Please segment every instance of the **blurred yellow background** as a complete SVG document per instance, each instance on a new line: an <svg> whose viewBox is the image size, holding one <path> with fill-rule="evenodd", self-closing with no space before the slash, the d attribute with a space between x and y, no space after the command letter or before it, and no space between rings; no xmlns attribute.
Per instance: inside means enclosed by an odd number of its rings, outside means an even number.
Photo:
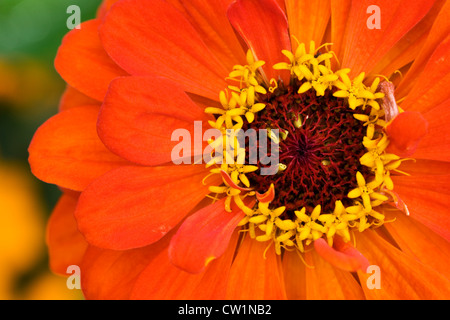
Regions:
<svg viewBox="0 0 450 320"><path fill-rule="evenodd" d="M27 160L27 149L35 130L47 119L57 112L57 106L65 85L53 67L53 61L58 47L63 37L69 30L66 23L70 16L66 9L71 5L78 5L81 11L81 21L86 21L94 17L101 0L0 0L0 300L29 299L35 300L78 299L84 298L79 290L69 290L66 285L67 278L52 274L49 269L47 250L45 243L46 222L60 194L57 187L38 181L30 172Z"/></svg>

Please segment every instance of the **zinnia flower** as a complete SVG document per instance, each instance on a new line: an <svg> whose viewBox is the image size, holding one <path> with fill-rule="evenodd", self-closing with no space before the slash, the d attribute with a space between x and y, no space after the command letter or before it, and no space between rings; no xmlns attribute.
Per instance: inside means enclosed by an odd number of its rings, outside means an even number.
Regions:
<svg viewBox="0 0 450 320"><path fill-rule="evenodd" d="M60 112L39 128L29 148L32 172L41 179L65 190L49 224L49 246L53 271L63 273L68 265L80 265L83 294L90 299L424 299L449 298L449 190L450 147L448 139L449 94L449 1L377 1L380 14L379 28L369 28L371 1L223 0L123 0L103 2L96 19L86 22L66 35L55 60L56 68L69 85L60 105ZM202 140L208 128L227 134L230 129L265 132L271 145L268 158L279 152L279 164L271 169L267 157L249 164L250 146L228 135ZM207 161L198 158L207 147L224 153L224 164L216 154ZM183 129L196 141L172 139L176 129ZM372 288L369 265L378 268L378 285ZM183 141L194 146L192 154L177 149ZM253 146L260 151L264 144L259 140ZM261 174L267 168L271 174Z"/></svg>

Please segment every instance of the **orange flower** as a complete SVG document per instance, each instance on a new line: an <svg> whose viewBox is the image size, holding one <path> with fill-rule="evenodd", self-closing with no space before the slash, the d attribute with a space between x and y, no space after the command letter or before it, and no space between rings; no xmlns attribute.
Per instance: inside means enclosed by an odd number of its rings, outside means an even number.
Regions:
<svg viewBox="0 0 450 320"><path fill-rule="evenodd" d="M447 127L449 92L443 89L449 84L448 38L450 5L447 1L416 1L405 6L399 1L377 1L381 12L381 29L367 28L369 1L222 0L207 1L105 0L96 19L86 22L65 36L54 64L69 86L60 104L60 112L40 127L29 148L32 172L41 179L66 190L52 216L48 237L53 270L64 273L67 265L81 265L83 292L88 299L413 299L449 298L449 186L450 150ZM220 164L173 165L173 131L183 127L193 137L200 134L194 122L223 131L236 128L270 130L280 129L281 135L271 138L280 148L280 163L275 175L264 176L254 173L263 166ZM369 264L379 267L381 288L370 287ZM234 144L232 158L246 149Z"/></svg>

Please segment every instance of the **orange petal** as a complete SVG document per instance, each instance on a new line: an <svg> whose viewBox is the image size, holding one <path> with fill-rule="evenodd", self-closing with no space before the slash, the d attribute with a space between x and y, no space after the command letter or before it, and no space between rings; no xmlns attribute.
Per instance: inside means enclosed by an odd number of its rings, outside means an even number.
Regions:
<svg viewBox="0 0 450 320"><path fill-rule="evenodd" d="M446 39L438 46L432 55L418 78L416 83L403 102L402 101L401 107L406 110L412 110L424 113L429 111L447 101L450 99L450 91L443 89L449 87L450 85L450 59L448 59L448 53L450 50L450 35L448 35Z"/></svg>
<svg viewBox="0 0 450 320"><path fill-rule="evenodd" d="M358 270L366 270L369 265L368 260L356 249L349 244L344 242L340 237L335 237L333 247L330 247L324 239L320 238L314 241L314 247L317 253L325 260L334 266L340 269L347 271L354 272Z"/></svg>
<svg viewBox="0 0 450 320"><path fill-rule="evenodd" d="M169 256L172 263L176 266L190 273L202 273L208 264L222 255L228 246L232 235L239 222L244 218L245 214L240 210L236 208L231 212L225 211L225 198L196 212L185 220L177 232L172 238L169 249Z"/></svg>
<svg viewBox="0 0 450 320"><path fill-rule="evenodd" d="M96 100L102 101L105 95L111 80L117 77L127 75L124 71L114 63L104 50L100 42L98 34L99 20L91 20L81 24L81 29L74 29L65 36L59 49L55 61L55 68L64 80L70 85L77 89L84 94Z"/></svg>
<svg viewBox="0 0 450 320"><path fill-rule="evenodd" d="M281 72L272 68L277 63L286 61L286 57L282 54L282 50L291 50L288 28L288 23L284 12L274 0L239 0L230 5L228 12L228 18L235 29L245 41L257 60L262 60L266 63L263 69L268 82L273 78L278 79L279 75L286 85L289 83L290 76L289 72Z"/></svg>
<svg viewBox="0 0 450 320"><path fill-rule="evenodd" d="M93 246L89 246L87 251L80 266L81 272L81 285L85 298L91 300L120 300L129 299L136 280L150 262L156 255L158 247L155 245L137 249L121 251L109 250L98 248Z"/></svg>
<svg viewBox="0 0 450 320"><path fill-rule="evenodd" d="M180 0L187 13L187 18L197 30L206 44L210 49L220 60L230 72L234 65L238 64L242 65L246 63L245 53L227 17L226 12L229 5L235 0L217 0L213 2L200 0Z"/></svg>
<svg viewBox="0 0 450 320"><path fill-rule="evenodd" d="M344 37L346 34L346 28L352 2L352 0L331 0L331 41L333 44L332 50L335 52L340 61L342 61L343 54L344 50ZM336 63L333 59L332 62Z"/></svg>
<svg viewBox="0 0 450 320"><path fill-rule="evenodd" d="M450 116L450 97L449 99L425 113L423 115L429 125L428 133L421 141L414 155L415 158L430 159L445 161L450 161L450 126L448 126L448 120Z"/></svg>
<svg viewBox="0 0 450 320"><path fill-rule="evenodd" d="M69 85L67 85L65 90L60 100L59 111L63 111L72 108L81 106L94 105L98 106L99 109L101 105L100 102L87 96Z"/></svg>
<svg viewBox="0 0 450 320"><path fill-rule="evenodd" d="M397 98L402 98L407 95L416 84L422 82L418 82L419 76L435 50L439 45L439 44L443 42L450 32L450 25L448 22L450 18L450 2L446 1L436 1L435 8L437 4L442 6L438 16L434 19L434 23L427 36L426 42L421 47L421 51L415 58L413 63L398 87L397 92ZM442 2L444 2L443 7Z"/></svg>
<svg viewBox="0 0 450 320"><path fill-rule="evenodd" d="M157 244L163 248L157 252L152 260L138 279L132 293L131 299L197 300L214 300L218 299L223 300L225 296L226 285L231 264L235 251L238 233L235 233L224 255L209 264L205 271L199 274L193 274L183 271L171 264L169 257L166 238L165 238Z"/></svg>
<svg viewBox="0 0 450 320"><path fill-rule="evenodd" d="M395 219L395 221L384 225L396 242L405 253L415 257L424 264L428 265L448 278L450 278L450 270L448 267L450 264L450 243L411 217L408 217L402 213L397 211L388 211L386 210L382 213L385 214L387 220Z"/></svg>
<svg viewBox="0 0 450 320"><path fill-rule="evenodd" d="M182 3L183 0L165 0L173 6L178 10L181 12L186 13L185 10L186 12L186 10Z"/></svg>
<svg viewBox="0 0 450 320"><path fill-rule="evenodd" d="M450 206L450 175L432 175L410 176L393 176L392 179L395 186L395 190L399 195L404 203L408 206L411 217L419 221L444 238L450 241L450 221L448 213L448 209Z"/></svg>
<svg viewBox="0 0 450 320"><path fill-rule="evenodd" d="M108 11L110 10L111 6L117 2L119 0L103 0L102 4L100 6L97 11L97 18L99 19L103 19Z"/></svg>
<svg viewBox="0 0 450 320"><path fill-rule="evenodd" d="M414 160L416 161L404 161L401 165L400 170L405 172L414 176L419 175L447 175L450 171L450 162L440 161L434 160L418 159Z"/></svg>
<svg viewBox="0 0 450 320"><path fill-rule="evenodd" d="M96 128L98 107L94 106L82 106L64 111L47 120L36 132L29 146L29 161L33 174L41 180L72 190L81 191L93 180L111 169L116 168L128 162L111 153L102 143L98 137Z"/></svg>
<svg viewBox="0 0 450 320"><path fill-rule="evenodd" d="M171 79L181 84L185 90L218 101L218 93L227 86L225 80L229 72L211 52L198 34L196 30L178 10L170 4L161 0L148 1L134 0L126 0L119 2L112 7L99 29L102 42L109 55L122 67L132 75L160 75Z"/></svg>
<svg viewBox="0 0 450 320"><path fill-rule="evenodd" d="M442 14L441 9L445 2L445 0L437 0L424 18L417 24L400 40L394 46L383 58L371 72L373 74L382 74L389 77L393 72L400 69L412 61L416 61L419 53L430 40L430 31L437 16ZM411 70L409 69L406 78Z"/></svg>
<svg viewBox="0 0 450 320"><path fill-rule="evenodd" d="M293 251L285 251L282 262L283 268L283 272L285 284L287 299L292 300L306 300L306 270L305 264L300 258L297 252Z"/></svg>
<svg viewBox="0 0 450 320"><path fill-rule="evenodd" d="M75 214L80 230L90 244L100 247L117 250L123 250L140 247L153 243L161 238L184 218L208 193L208 187L201 182L208 173L204 166L196 165L190 166L138 167L121 167L106 174L93 182L82 194Z"/></svg>
<svg viewBox="0 0 450 320"><path fill-rule="evenodd" d="M368 229L362 233L356 233L356 239L359 249L372 263L380 268L380 289L369 289L368 283L372 281L371 276L374 277L376 273L371 273L358 272L358 276L367 299L448 299L450 296L450 284L449 280L428 266L420 262L413 257L408 255L394 247L373 231Z"/></svg>
<svg viewBox="0 0 450 320"><path fill-rule="evenodd" d="M418 112L407 111L402 113L401 113L387 126L386 131L390 141L387 151L402 157L407 157L414 154L419 144L428 132L428 121Z"/></svg>
<svg viewBox="0 0 450 320"><path fill-rule="evenodd" d="M49 219L47 229L47 237L46 242L48 246L49 254L49 262L51 270L56 273L63 275L67 275L67 267L71 265L80 265L81 262L88 245L81 233L78 230L74 214L78 198L78 194L73 194L65 193L60 198Z"/></svg>
<svg viewBox="0 0 450 320"><path fill-rule="evenodd" d="M200 141L198 148L195 142L193 149L189 148L189 153L201 155L208 144L204 141L202 128L210 127L206 121L210 119L203 109L192 101L179 85L168 79L157 77L123 77L112 82L99 115L98 132L101 139L108 148L120 156L133 162L145 165L156 165L172 161L172 150L180 141L172 141L172 134L177 130L187 131L191 141L186 143L191 147L191 142ZM198 132L194 128L194 121L206 122Z"/></svg>
<svg viewBox="0 0 450 320"><path fill-rule="evenodd" d="M289 29L291 37L291 43L295 43L294 37L301 43L305 43L308 49L311 40L315 42L317 47L321 45L327 26L329 22L331 9L330 5L330 1L326 0L302 1L294 0L286 0L286 8L289 25Z"/></svg>
<svg viewBox="0 0 450 320"><path fill-rule="evenodd" d="M286 299L286 294L284 286L284 280L279 263L281 258L275 252L273 246L266 251L268 244L256 241L246 236L239 248L236 257L231 268L227 289L226 299L239 300L271 300Z"/></svg>
<svg viewBox="0 0 450 320"><path fill-rule="evenodd" d="M364 299L364 295L362 289L351 273L332 266L332 265L327 262L313 250L304 254L307 265L313 266L306 268L306 296L308 300L341 300Z"/></svg>
<svg viewBox="0 0 450 320"><path fill-rule="evenodd" d="M278 4L282 11L286 13L286 9L285 0L275 0Z"/></svg>
<svg viewBox="0 0 450 320"><path fill-rule="evenodd" d="M367 9L374 3L370 0L354 1L353 0L349 14L343 44L342 67L351 68L351 77L355 77L364 71L369 73L375 66L394 45L411 29L422 19L433 5L433 1L425 0L416 1L405 6L402 1L383 0L377 1L376 5L380 8L381 29L369 29L367 25L367 21L372 14L367 14Z"/></svg>

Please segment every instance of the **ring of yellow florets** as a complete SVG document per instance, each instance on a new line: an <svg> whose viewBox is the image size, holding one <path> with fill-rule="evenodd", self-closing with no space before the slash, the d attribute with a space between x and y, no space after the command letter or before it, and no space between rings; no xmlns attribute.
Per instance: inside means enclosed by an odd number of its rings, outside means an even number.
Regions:
<svg viewBox="0 0 450 320"><path fill-rule="evenodd" d="M366 74L362 73L352 80L348 76L350 69L341 69L333 73L331 59L336 55L331 51L319 54L322 48L327 48L328 43L316 49L312 41L308 52L303 43L299 44L295 52L283 51L289 62L280 62L272 67L278 70L290 70L291 78L303 82L297 92L301 94L314 89L316 96L323 96L327 90L334 90L334 97L343 99L351 110L367 110L361 114L355 113L353 117L368 129L362 143L367 151L359 160L362 165L370 169L371 175L368 180L358 171L355 177L357 187L347 193L347 197L353 204L346 206L339 200L335 201L333 210L324 213L320 204L309 210L305 207L295 210L295 217L287 218L284 214L286 206L273 207L271 203L277 194L273 184L264 195L254 191L246 174L257 171L259 167L254 165L218 163L215 157L206 166L213 167L210 174L222 174L223 182L220 186L212 186L208 189L216 196L210 196L215 200L226 196L225 209L231 212L233 203L245 213L245 218L238 224L257 241L274 241L276 253L281 254L281 248L296 248L303 252L306 246L318 238L325 237L331 247L334 235L339 235L346 241L350 241L350 230L356 230L362 232L368 228L381 226L385 221L385 216L375 209L390 201L397 201L390 173L396 170L405 159L386 152L389 142L385 130L384 110L379 106L385 94L377 92L380 81L378 76L369 87L363 84ZM278 83L275 79L266 80L260 70L265 63L254 59L250 49L247 54L247 66L236 65L228 78L233 84L219 94L221 108L207 108L204 112L215 115L215 121L210 121L210 126L223 132L223 141L209 141L212 146L223 145L225 156L235 160L246 152L236 140L229 142L225 134L228 129L240 130L245 123L250 124L254 121L255 115L267 106L259 101L259 95L264 95L277 89ZM226 143L233 145L230 149L226 147Z"/></svg>

